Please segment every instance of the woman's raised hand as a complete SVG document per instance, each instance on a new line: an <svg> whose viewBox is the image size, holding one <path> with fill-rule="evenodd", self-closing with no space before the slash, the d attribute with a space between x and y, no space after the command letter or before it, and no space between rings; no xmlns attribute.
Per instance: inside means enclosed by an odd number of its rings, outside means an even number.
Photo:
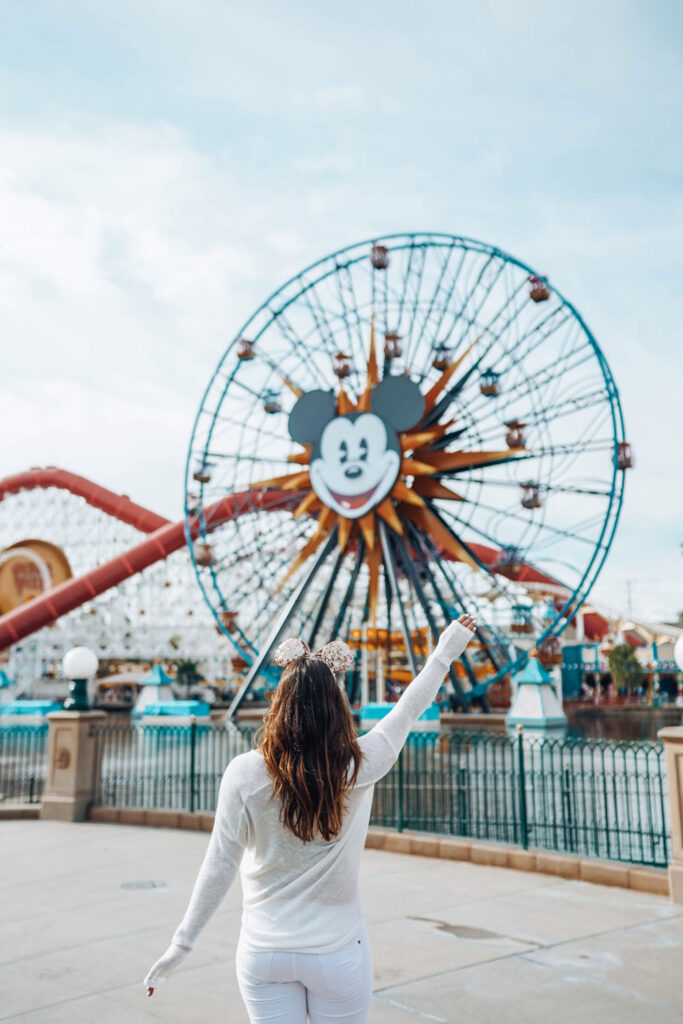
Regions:
<svg viewBox="0 0 683 1024"><path fill-rule="evenodd" d="M476 623L472 615L462 614L458 620L450 623L441 634L432 656L449 664L462 654L473 635L476 629Z"/></svg>

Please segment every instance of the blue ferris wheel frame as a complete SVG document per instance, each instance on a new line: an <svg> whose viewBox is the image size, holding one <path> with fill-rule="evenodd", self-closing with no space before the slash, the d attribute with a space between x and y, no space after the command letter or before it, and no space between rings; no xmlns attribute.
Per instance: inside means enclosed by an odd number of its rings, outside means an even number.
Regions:
<svg viewBox="0 0 683 1024"><path fill-rule="evenodd" d="M440 232L411 232L378 236L337 249L308 265L270 294L242 325L224 351L204 391L193 423L185 466L184 493L185 535L199 587L220 631L229 639L240 656L251 665L259 653L240 627L236 628L237 637L227 630L220 618L220 611L227 611L227 606L213 566L209 568L213 590L219 601L219 609L215 605L196 560L193 539L199 534L204 540L211 532L205 519L202 500L204 484L200 484L199 512L189 509L188 500L192 477L191 463L198 455L193 446L204 405L223 367L237 345L260 314L268 312L272 315L252 337L255 344L275 319L280 316L307 291L337 272L367 259L369 247L385 244L390 251L442 245L482 254L518 268L530 276L546 279L525 262L497 247L468 237ZM580 327L600 366L610 409L613 442L610 490L601 530L593 551L580 579L559 609L555 605L555 615L537 639L537 643L560 635L586 600L602 569L612 544L624 499L624 471L619 466L619 441L625 437L624 421L618 389L606 358L593 334L576 307L552 284L552 292ZM468 699L483 696L492 684L504 676L513 675L525 665L529 655L523 651L500 670L468 691ZM234 378L236 364L230 373L225 373L221 399L216 405L207 436L206 454L222 402ZM261 673L273 683L280 674L265 666ZM308 276L326 264L327 271L316 279L308 280ZM298 282L301 286L289 296L288 291ZM339 260L351 253L355 254L344 261ZM288 296L282 304L277 303L284 296Z"/></svg>

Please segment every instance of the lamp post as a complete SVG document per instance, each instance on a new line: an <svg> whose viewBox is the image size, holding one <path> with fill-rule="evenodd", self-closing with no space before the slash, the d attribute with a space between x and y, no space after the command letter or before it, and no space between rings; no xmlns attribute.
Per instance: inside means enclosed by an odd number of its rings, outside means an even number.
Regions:
<svg viewBox="0 0 683 1024"><path fill-rule="evenodd" d="M63 660L63 675L70 680L69 694L63 706L65 711L90 711L87 692L87 681L94 676L98 666L98 660L95 654L86 647L78 646L68 651Z"/></svg>
<svg viewBox="0 0 683 1024"><path fill-rule="evenodd" d="M680 683L683 683L683 634L677 638L674 648L674 660L679 670L679 686L678 699L683 698L683 688Z"/></svg>

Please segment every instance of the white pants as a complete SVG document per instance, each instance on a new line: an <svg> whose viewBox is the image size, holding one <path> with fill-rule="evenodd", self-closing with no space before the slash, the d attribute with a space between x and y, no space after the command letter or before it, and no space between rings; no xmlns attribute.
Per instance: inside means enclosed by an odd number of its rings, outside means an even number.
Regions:
<svg viewBox="0 0 683 1024"><path fill-rule="evenodd" d="M252 1023L263 1022L270 1024L305 1024L308 1015L311 1024L367 1024L372 993L372 958L364 924L351 941L337 952L317 954L276 951L256 951L239 942L236 959L238 984Z"/></svg>

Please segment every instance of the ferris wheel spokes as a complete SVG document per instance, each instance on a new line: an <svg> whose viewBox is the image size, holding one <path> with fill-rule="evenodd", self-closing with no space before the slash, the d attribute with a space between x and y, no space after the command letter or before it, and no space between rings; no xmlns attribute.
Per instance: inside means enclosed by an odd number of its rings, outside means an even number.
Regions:
<svg viewBox="0 0 683 1024"><path fill-rule="evenodd" d="M323 593L317 610L315 619L309 633L307 644L312 651L315 648L316 640L323 623L336 582L338 574L347 555L348 550L348 546L343 547L339 544L336 558Z"/></svg>
<svg viewBox="0 0 683 1024"><path fill-rule="evenodd" d="M465 260L465 250L461 251L459 264L445 291L444 299L439 303L439 296L444 278L453 253L456 249L453 243L446 249L446 255L440 270L435 287L425 311L419 333L413 332L409 337L409 346L406 352L406 363L410 366L412 362L412 356L419 351L428 323L430 327L430 336L427 340L430 347L427 349L428 357L431 356L431 347L436 340L440 338L442 323L454 292L460 272ZM436 304L437 312L440 306L441 314L436 324L430 324L431 316ZM427 370L422 370L421 379L425 378Z"/></svg>
<svg viewBox="0 0 683 1024"><path fill-rule="evenodd" d="M404 572L409 579L417 596L430 631L433 644L437 643L441 631L432 613L429 600L420 581L404 538L394 534L393 538L399 551ZM449 677L455 696L462 705L467 704L467 696L461 685L455 670L450 665L449 670ZM444 610L444 608L427 559L422 562L422 567L435 595L437 604ZM422 546L420 534L416 527L408 523L408 533L411 537L416 551L419 551ZM445 619L446 625L451 619L450 614ZM467 667L467 658L463 662Z"/></svg>
<svg viewBox="0 0 683 1024"><path fill-rule="evenodd" d="M211 578L206 600L219 605L233 591L257 616L246 632L261 652L281 609L288 605L336 529L337 550L312 577L290 618L314 641L330 629L361 630L378 617L390 637L392 620L418 642L464 598L463 581L477 565L489 599L509 603L519 589L496 563L514 547L530 568L542 562L568 581L568 598L586 594L610 545L623 492L623 475L617 475L617 431L624 433L617 393L604 357L580 318L555 288L528 289L533 270L491 246L457 236L421 234L375 240L334 253L293 277L258 309L223 357L206 393L193 433L192 460L214 460L208 482L185 499L205 531L203 505L253 485L258 470L273 477L255 489L255 506L262 486L283 494L275 520L260 512L218 532L214 564L196 571ZM375 492L372 478L356 492L342 481L330 444L310 443L293 450L286 425L295 402L316 388L332 394L350 445L372 412L372 394L380 382L405 376L420 388L426 405L418 424L390 435L398 458L398 477L359 520L338 504L336 514L312 484L317 472L331 473L332 489L360 504ZM477 663L458 677L476 693L516 664L498 630L488 627L480 598L481 645ZM562 612L543 624L541 634L561 628ZM268 537L261 546L249 519L259 520ZM235 356L243 338L251 338L243 360ZM430 545L448 552L448 562L430 552ZM249 594L248 578L260 592Z"/></svg>
<svg viewBox="0 0 683 1024"><path fill-rule="evenodd" d="M446 568L446 564L429 537L421 534L416 540L426 555L424 562L426 572L440 607L447 613L445 616L446 622L453 620L456 616L444 600L431 567L435 564L451 592L458 614L471 612L471 604L465 600L452 573ZM496 675L504 665L496 654L493 644L485 636L485 628L493 636L492 627L483 627L478 620L476 636L483 648L486 660L490 662ZM474 670L468 657L461 659L471 687L475 687L478 681ZM456 687L460 693L462 689L458 680ZM464 697L469 700L471 692Z"/></svg>
<svg viewBox="0 0 683 1024"><path fill-rule="evenodd" d="M304 576L293 592L277 618L268 637L262 646L258 657L254 661L245 680L233 700L228 710L228 717L233 718L256 678L263 670L290 618L297 608L306 594L306 590L335 546L337 538L336 526L330 534L309 570Z"/></svg>

